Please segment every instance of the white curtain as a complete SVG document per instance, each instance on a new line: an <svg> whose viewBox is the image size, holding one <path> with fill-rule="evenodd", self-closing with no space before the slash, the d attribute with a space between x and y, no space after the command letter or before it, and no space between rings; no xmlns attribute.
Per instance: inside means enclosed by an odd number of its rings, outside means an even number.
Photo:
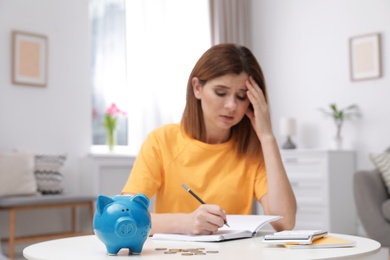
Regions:
<svg viewBox="0 0 390 260"><path fill-rule="evenodd" d="M221 43L233 43L248 46L250 41L249 28L249 6L248 0L209 0L210 2L211 35L212 43L213 45Z"/></svg>
<svg viewBox="0 0 390 260"><path fill-rule="evenodd" d="M125 0L90 0L91 38L91 65L92 73L91 80L93 87L93 144L97 145L106 143L105 138L105 131L102 125L104 114L111 103L115 103L120 109L124 110L127 102L128 91L126 83L126 52L125 7ZM117 144L122 145L127 145L127 119L120 117L118 121Z"/></svg>
<svg viewBox="0 0 390 260"><path fill-rule="evenodd" d="M136 154L148 133L152 130L164 124L171 123L176 123L180 121L185 102L186 87L189 75L198 58L211 46L210 35L209 4L207 0L132 0L126 1L127 51L127 74L130 93L127 97L129 128L128 132L130 152Z"/></svg>

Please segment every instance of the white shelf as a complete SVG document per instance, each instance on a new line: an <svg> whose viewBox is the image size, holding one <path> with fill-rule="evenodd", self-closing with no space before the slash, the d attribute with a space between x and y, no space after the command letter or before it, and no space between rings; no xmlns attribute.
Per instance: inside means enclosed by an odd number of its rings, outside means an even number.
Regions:
<svg viewBox="0 0 390 260"><path fill-rule="evenodd" d="M282 159L297 200L297 212L296 225L295 229L324 229L330 232L352 234L356 234L356 213L355 204L353 196L353 175L355 171L355 153L352 151L340 150L316 150L309 149L305 150L281 150Z"/></svg>

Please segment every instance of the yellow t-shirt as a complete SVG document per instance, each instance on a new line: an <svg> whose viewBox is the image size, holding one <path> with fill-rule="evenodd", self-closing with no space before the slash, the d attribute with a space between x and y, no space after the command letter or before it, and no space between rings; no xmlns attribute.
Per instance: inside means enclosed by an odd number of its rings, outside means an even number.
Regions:
<svg viewBox="0 0 390 260"><path fill-rule="evenodd" d="M150 198L155 195L154 213L189 213L199 207L200 203L182 187L182 183L186 185L204 201L208 204L218 204L229 214L251 214L253 198L260 199L267 191L267 182L264 161L259 157L259 164L251 164L246 160L237 158L232 141L221 144L207 144L191 138L184 134L178 124L170 124L154 130L150 133L142 146L126 184L121 192L142 193Z"/></svg>

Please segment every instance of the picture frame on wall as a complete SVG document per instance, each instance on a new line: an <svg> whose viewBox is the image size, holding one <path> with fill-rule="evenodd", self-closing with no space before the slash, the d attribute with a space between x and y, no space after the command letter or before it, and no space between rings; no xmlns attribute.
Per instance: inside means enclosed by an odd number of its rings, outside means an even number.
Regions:
<svg viewBox="0 0 390 260"><path fill-rule="evenodd" d="M13 31L12 34L12 80L13 84L45 87L47 84L48 39L45 35L19 31Z"/></svg>
<svg viewBox="0 0 390 260"><path fill-rule="evenodd" d="M351 37L349 41L350 51L350 76L352 81L365 80L370 79L381 78L381 37L380 33L375 33L371 34L363 35Z"/></svg>

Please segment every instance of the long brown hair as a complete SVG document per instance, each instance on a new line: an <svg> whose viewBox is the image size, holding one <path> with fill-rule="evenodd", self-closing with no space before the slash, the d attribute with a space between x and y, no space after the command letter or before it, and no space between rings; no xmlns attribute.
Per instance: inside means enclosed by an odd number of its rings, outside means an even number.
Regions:
<svg viewBox="0 0 390 260"><path fill-rule="evenodd" d="M194 67L189 77L187 86L186 103L181 122L184 132L191 137L204 142L206 139L206 131L204 121L203 112L201 106L201 101L196 98L193 91L192 78L195 77L199 78L200 83L203 87L209 80L228 74L239 74L244 72L253 77L256 82L262 90L268 104L268 100L265 81L260 65L250 50L243 46L232 44L220 44L212 47L205 52L200 58ZM244 156L250 159L258 160L262 154L261 145L248 117L244 116L242 120L236 125L232 127L231 137L234 141L238 156Z"/></svg>

